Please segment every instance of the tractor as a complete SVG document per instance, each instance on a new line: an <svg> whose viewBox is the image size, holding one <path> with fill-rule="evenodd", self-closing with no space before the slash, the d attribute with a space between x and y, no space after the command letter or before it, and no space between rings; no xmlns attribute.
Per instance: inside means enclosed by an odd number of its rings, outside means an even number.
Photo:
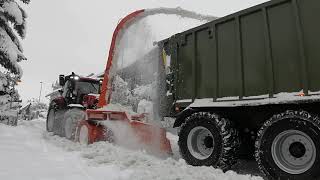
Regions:
<svg viewBox="0 0 320 180"><path fill-rule="evenodd" d="M50 102L46 126L48 132L52 132L56 135L62 136L68 139L73 140L75 136L76 124L78 120L84 118L85 113L85 109L94 109L97 103L97 98L99 95L101 84L102 81L94 78L82 77L73 73L67 76L61 75L59 77L59 83L62 88L59 92L60 92L60 96L54 99Z"/></svg>

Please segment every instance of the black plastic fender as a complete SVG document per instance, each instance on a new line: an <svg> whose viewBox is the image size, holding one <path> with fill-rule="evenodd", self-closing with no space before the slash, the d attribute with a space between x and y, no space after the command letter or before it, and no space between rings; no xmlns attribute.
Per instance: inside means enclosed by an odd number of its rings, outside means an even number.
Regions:
<svg viewBox="0 0 320 180"><path fill-rule="evenodd" d="M185 122L186 118L193 114L194 113L198 112L198 110L192 108L188 108L184 110L176 115L176 119L174 123L173 128L179 127Z"/></svg>

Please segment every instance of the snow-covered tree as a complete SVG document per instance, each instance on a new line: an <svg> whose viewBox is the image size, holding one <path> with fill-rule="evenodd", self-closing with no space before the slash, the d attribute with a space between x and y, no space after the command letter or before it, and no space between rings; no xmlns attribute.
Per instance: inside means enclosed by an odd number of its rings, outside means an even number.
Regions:
<svg viewBox="0 0 320 180"><path fill-rule="evenodd" d="M16 118L18 114L17 114L20 107L20 105L19 101L20 97L15 87L17 84L17 76L12 75L12 73L6 72L8 73L4 73L0 72L0 122L3 122L8 124L15 125L16 123Z"/></svg>
<svg viewBox="0 0 320 180"><path fill-rule="evenodd" d="M17 92L14 87L19 80L22 76L23 72L19 64L17 64L23 60L26 60L26 58L23 54L23 49L19 39L24 39L26 35L26 21L27 15L24 10L16 0L0 0L0 64L4 70L5 71L0 72L0 110L1 116L9 116L14 115L18 106L14 104L19 100L19 96ZM31 0L22 0L18 1L25 4L29 4Z"/></svg>
<svg viewBox="0 0 320 180"><path fill-rule="evenodd" d="M132 104L132 98L133 100L132 94L128 87L128 83L124 81L121 77L117 75L117 76L114 77L112 90L111 103L120 104L124 106L131 106Z"/></svg>
<svg viewBox="0 0 320 180"><path fill-rule="evenodd" d="M11 72L19 77L23 76L22 75L22 71L20 65L17 63L19 62L27 59L23 54L23 49L19 39L19 37L23 39L26 35L26 22L27 14L15 0L0 0L0 64L5 68ZM28 4L31 0L21 0L23 3Z"/></svg>

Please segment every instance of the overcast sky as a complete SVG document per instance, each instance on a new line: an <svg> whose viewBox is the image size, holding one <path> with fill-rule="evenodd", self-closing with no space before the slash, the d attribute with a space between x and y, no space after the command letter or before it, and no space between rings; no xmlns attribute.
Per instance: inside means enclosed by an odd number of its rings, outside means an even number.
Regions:
<svg viewBox="0 0 320 180"><path fill-rule="evenodd" d="M18 88L23 100L25 101L32 98L39 98L40 82L44 82L44 86L42 94L41 100L47 102L48 100L43 96L51 92L51 85L57 78L59 74L68 74L73 71L80 74L86 75L92 72L100 72L104 70L108 50L112 34L115 27L120 18L135 10L140 9L160 7L180 7L200 13L221 17L236 11L267 1L268 0L161 0L118 0L114 1L106 0L32 0L31 4L25 8L28 14L28 22L27 37L23 42L25 54L28 58L28 61L21 63L24 73L23 79ZM158 17L154 22L168 28L165 24L175 19L171 17L162 17L160 22ZM178 19L176 23L180 22Z"/></svg>

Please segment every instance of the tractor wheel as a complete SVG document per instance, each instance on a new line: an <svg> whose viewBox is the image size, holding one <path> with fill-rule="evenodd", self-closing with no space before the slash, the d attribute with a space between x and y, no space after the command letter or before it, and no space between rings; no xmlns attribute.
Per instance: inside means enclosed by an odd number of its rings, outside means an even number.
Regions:
<svg viewBox="0 0 320 180"><path fill-rule="evenodd" d="M65 137L70 140L74 140L75 138L76 129L79 122L79 121L84 120L85 116L85 114L84 110L76 108L74 108L67 111L64 116L64 127Z"/></svg>
<svg viewBox="0 0 320 180"><path fill-rule="evenodd" d="M54 114L54 118L53 129L52 133L53 131L54 135L58 135L59 136L64 137L64 129L62 128L63 126L63 119L61 117L61 113L63 113L63 111L55 111Z"/></svg>
<svg viewBox="0 0 320 180"><path fill-rule="evenodd" d="M287 112L273 116L270 120L266 121L258 133L258 136L256 142L256 148L255 157L261 171L265 174L268 179L278 179L282 180L293 179L297 180L316 179L320 179L320 143L319 139L320 129L320 122L319 118L304 111L287 111Z"/></svg>
<svg viewBox="0 0 320 180"><path fill-rule="evenodd" d="M218 115L207 112L199 112L201 113L196 113L187 118L185 123L182 125L181 130L179 134L179 139L178 143L180 148L181 156L185 159L187 163L196 166L211 166L225 170L229 169L237 160L237 153L240 143L238 133L238 131L232 127L231 123L229 120L219 117Z"/></svg>
<svg viewBox="0 0 320 180"><path fill-rule="evenodd" d="M52 109L49 109L47 117L46 126L46 130L49 132L53 132L54 128L55 114L55 110L51 108Z"/></svg>
<svg viewBox="0 0 320 180"><path fill-rule="evenodd" d="M82 145L87 145L93 143L91 142L91 138L90 136L92 131L91 127L87 122L83 120L84 121L80 121L77 128L76 137L75 136L76 141L80 143Z"/></svg>

